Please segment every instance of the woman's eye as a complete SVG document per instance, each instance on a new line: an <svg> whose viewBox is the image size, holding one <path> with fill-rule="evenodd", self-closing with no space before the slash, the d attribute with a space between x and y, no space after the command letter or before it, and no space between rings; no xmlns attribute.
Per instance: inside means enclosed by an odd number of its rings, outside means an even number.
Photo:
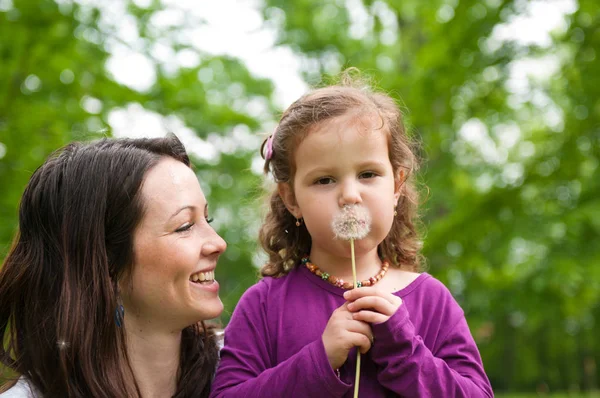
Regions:
<svg viewBox="0 0 600 398"><path fill-rule="evenodd" d="M205 217L207 223L210 224L214 221L214 218L212 217L207 217L209 216Z"/></svg>
<svg viewBox="0 0 600 398"><path fill-rule="evenodd" d="M188 231L193 227L194 223L186 223L179 228L175 230L175 232L180 233Z"/></svg>
<svg viewBox="0 0 600 398"><path fill-rule="evenodd" d="M317 185L326 185L330 184L334 182L333 178L329 177L324 177L316 180L315 183Z"/></svg>

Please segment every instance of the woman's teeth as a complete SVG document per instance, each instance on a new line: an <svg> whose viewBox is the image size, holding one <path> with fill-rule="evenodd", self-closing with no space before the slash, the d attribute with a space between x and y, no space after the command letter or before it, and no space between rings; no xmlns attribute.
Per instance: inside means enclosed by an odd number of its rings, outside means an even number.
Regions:
<svg viewBox="0 0 600 398"><path fill-rule="evenodd" d="M208 282L213 282L214 280L214 271L210 271L206 272L199 272L194 274L190 277L190 281L197 283Z"/></svg>

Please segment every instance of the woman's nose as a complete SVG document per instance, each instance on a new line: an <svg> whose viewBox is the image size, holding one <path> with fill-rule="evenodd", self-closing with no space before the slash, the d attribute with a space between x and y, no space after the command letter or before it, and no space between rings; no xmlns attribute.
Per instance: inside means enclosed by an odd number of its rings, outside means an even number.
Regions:
<svg viewBox="0 0 600 398"><path fill-rule="evenodd" d="M208 256L214 254L221 254L227 249L227 244L221 236L211 227L209 227L211 236L209 236L207 240L204 244L202 248L202 255Z"/></svg>

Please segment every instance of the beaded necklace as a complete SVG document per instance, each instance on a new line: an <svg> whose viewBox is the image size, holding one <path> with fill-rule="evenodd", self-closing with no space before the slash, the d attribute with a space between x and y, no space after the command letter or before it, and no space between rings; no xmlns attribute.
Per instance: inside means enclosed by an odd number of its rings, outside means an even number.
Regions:
<svg viewBox="0 0 600 398"><path fill-rule="evenodd" d="M310 272L331 284L337 287L348 290L354 288L354 284L350 282L346 282L342 279L338 278L320 270L315 264L311 263L308 256L304 256L301 261L306 267ZM374 276L368 279L361 281L357 282L357 287L369 286L373 285L383 278L387 271L389 267L389 263L386 259L382 262L382 266L379 272Z"/></svg>

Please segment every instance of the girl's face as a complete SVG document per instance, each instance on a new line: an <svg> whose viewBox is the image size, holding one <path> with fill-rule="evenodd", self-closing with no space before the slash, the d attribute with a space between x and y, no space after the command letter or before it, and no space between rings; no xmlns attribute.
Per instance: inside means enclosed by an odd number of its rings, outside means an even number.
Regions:
<svg viewBox="0 0 600 398"><path fill-rule="evenodd" d="M400 184L394 173L389 159L387 132L381 128L381 119L376 115L364 115L346 114L320 124L311 130L296 149L295 158L296 170L293 181L293 189L287 184L280 184L280 193L289 210L298 218L302 217L312 239L311 257L317 257L315 253L345 257L350 255L348 242L335 239L331 224L334 217L339 214L344 205L360 205L365 207L372 217L371 231L366 238L356 242L356 255L363 255L376 249L390 231L394 217L394 207L398 200Z"/></svg>
<svg viewBox="0 0 600 398"><path fill-rule="evenodd" d="M182 163L171 158L165 158L147 172L141 190L145 213L134 233L134 261L129 282L122 283L121 292L125 308L125 324L132 322L134 327L163 327L176 331L199 321L217 317L223 311L223 305L218 295L219 286L213 277L218 258L226 248L226 243L209 224L206 200L195 175L191 169Z"/></svg>

